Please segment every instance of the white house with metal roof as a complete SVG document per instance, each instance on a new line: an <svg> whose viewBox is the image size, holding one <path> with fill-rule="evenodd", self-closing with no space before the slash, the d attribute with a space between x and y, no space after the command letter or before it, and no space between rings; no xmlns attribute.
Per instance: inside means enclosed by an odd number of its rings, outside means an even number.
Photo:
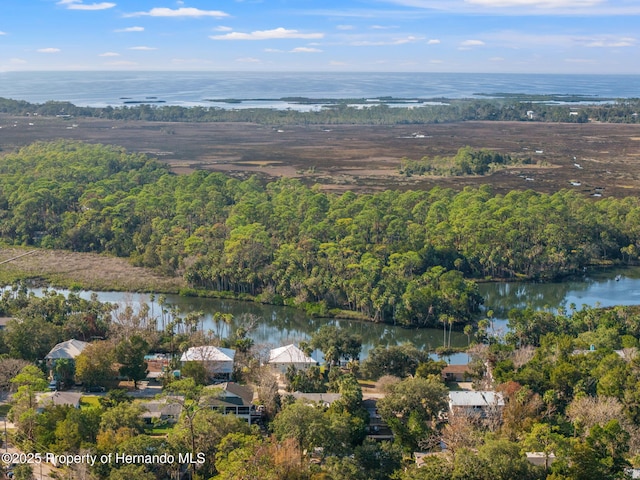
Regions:
<svg viewBox="0 0 640 480"><path fill-rule="evenodd" d="M74 339L73 339L56 344L44 358L48 361L54 361L60 359L75 359L89 344L86 342Z"/></svg>
<svg viewBox="0 0 640 480"><path fill-rule="evenodd" d="M203 362L206 369L209 375L210 379L219 379L230 380L232 376L235 356L235 350L231 349L212 346L201 346L199 347L192 347L182 354L181 359L182 364L192 361Z"/></svg>
<svg viewBox="0 0 640 480"><path fill-rule="evenodd" d="M474 416L482 418L486 418L490 414L494 412L501 412L505 404L501 393L493 391L449 391L449 411L450 415L459 415Z"/></svg>
<svg viewBox="0 0 640 480"><path fill-rule="evenodd" d="M308 356L300 349L293 344L292 344L272 349L269 356L268 364L274 368L284 373L291 364L293 366L298 370L306 369L311 366L317 365L317 361Z"/></svg>

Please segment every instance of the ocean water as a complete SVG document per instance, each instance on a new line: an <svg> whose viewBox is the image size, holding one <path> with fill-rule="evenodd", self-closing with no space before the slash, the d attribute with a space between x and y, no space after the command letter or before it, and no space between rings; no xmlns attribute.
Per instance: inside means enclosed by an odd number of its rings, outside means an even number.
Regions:
<svg viewBox="0 0 640 480"><path fill-rule="evenodd" d="M79 106L122 106L126 100L143 101L162 101L164 105L194 106L199 105L227 108L245 108L250 105L271 108L284 108L292 106L284 102L262 101L296 96L314 98L374 98L385 96L400 98L471 98L478 94L512 93L585 95L604 98L640 98L640 75L593 75L426 73L260 73L233 72L0 72L0 97L39 103L50 101L68 101ZM252 99L242 104L212 103L209 99Z"/></svg>

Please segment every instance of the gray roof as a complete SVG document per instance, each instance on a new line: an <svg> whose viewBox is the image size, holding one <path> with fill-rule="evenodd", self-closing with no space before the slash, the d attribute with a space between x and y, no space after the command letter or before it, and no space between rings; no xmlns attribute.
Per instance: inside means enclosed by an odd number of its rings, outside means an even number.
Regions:
<svg viewBox="0 0 640 480"><path fill-rule="evenodd" d="M166 416L177 418L179 417L182 411L182 405L178 401L182 398L177 396L164 399L139 403L147 410L142 415L143 418L160 418ZM177 399L172 402L171 398Z"/></svg>
<svg viewBox="0 0 640 480"><path fill-rule="evenodd" d="M82 394L78 392L65 392L58 391L54 392L48 392L38 395L38 406L42 408L49 406L68 405L77 408L79 407Z"/></svg>

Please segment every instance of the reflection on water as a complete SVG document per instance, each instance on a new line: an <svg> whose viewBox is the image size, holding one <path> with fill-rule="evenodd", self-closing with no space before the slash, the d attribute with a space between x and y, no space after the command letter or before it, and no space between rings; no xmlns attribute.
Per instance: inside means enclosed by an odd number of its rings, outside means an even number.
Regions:
<svg viewBox="0 0 640 480"><path fill-rule="evenodd" d="M164 309L169 311L172 305L178 308L181 316L198 311L205 313L201 323L205 331L210 330L224 339L241 326L245 313L259 318L250 335L258 348L272 348L309 339L323 324L335 324L361 336L363 341L363 353L362 358L366 358L368 351L378 344L388 346L411 342L419 348L431 350L443 345L443 331L439 329L410 329L384 324L356 321L311 318L303 312L293 308L222 299L212 299L167 295ZM485 299L485 308L494 312L494 327L499 330L505 330L508 311L513 308L556 309L562 307L569 310L573 303L578 310L584 305L595 306L631 305L640 303L640 268L620 270L590 271L582 278L552 283L528 283L506 282L487 283L479 285L480 292ZM99 300L118 304L123 307L129 305L136 311L142 303L148 303L155 317L160 318L162 309L157 295L152 303L148 294L139 294L115 292L97 292ZM461 332L452 332L451 345L457 347L465 346L469 340ZM216 323L213 317L216 312L233 314L234 318L230 324ZM466 354L452 356L449 360L456 364L468 361ZM80 292L81 297L90 298L91 292ZM317 351L313 358L320 358Z"/></svg>
<svg viewBox="0 0 640 480"><path fill-rule="evenodd" d="M397 345L410 341L420 348L433 349L443 344L443 334L441 330L427 329L421 330L409 329L378 323L320 318L312 318L302 311L292 308L238 301L172 296L167 296L167 302L178 307L184 314L195 311L205 312L204 328L216 332L220 329L223 338L239 327L244 313L254 315L260 319L250 335L256 345L275 347L307 340L323 325L332 324L348 330L361 336L363 341L363 359L371 348L379 344L386 345ZM230 325L216 325L213 319L214 312L230 313L235 316ZM451 339L452 346L464 346L467 342L466 336L460 333L453 332ZM143 296L142 301L148 301L148 296Z"/></svg>
<svg viewBox="0 0 640 480"><path fill-rule="evenodd" d="M225 338L241 326L245 315L255 315L258 319L256 326L249 334L258 348L272 348L309 339L323 325L332 324L348 330L361 336L363 341L363 352L360 359L366 358L368 351L378 344L388 346L411 342L419 348L431 350L443 345L443 331L436 329L409 329L385 324L357 321L320 318L311 318L302 311L289 307L284 307L224 299L214 299L166 295L164 310L169 311L173 305L178 308L181 316L200 311L204 313L202 323L205 331L211 330L216 335ZM160 319L163 308L159 303L159 294L152 303L148 294L113 292L96 292L100 301L118 304L123 308L130 305L136 312L144 302L149 304L154 317ZM467 345L467 337L459 332L451 332L451 346L460 347ZM234 318L229 325L222 322L216 323L213 317L216 312L232 314ZM460 359L456 356L452 359L457 363L466 361L466 354ZM83 298L89 298L92 292L79 292ZM319 360L319 351L312 355ZM35 289L36 295L42 291Z"/></svg>
<svg viewBox="0 0 640 480"><path fill-rule="evenodd" d="M640 303L640 268L635 267L626 269L595 270L586 272L584 277L568 279L561 282L539 283L502 282L479 284L479 290L485 301L484 307L488 310L493 310L496 319L506 319L509 310L513 308L528 308L557 310L564 307L569 313L572 305L579 310L583 305L592 306L636 305Z"/></svg>

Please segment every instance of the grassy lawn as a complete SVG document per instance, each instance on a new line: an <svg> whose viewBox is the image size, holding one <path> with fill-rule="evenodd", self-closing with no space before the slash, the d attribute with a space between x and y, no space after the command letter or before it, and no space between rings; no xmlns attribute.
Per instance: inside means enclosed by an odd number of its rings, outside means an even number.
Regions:
<svg viewBox="0 0 640 480"><path fill-rule="evenodd" d="M175 424L171 423L166 423L168 424L155 426L146 429L146 433L149 435L154 436L166 436L173 428Z"/></svg>
<svg viewBox="0 0 640 480"><path fill-rule="evenodd" d="M80 402L81 408L98 407L100 406L99 399L101 397L95 396L90 395L88 396L82 396Z"/></svg>

